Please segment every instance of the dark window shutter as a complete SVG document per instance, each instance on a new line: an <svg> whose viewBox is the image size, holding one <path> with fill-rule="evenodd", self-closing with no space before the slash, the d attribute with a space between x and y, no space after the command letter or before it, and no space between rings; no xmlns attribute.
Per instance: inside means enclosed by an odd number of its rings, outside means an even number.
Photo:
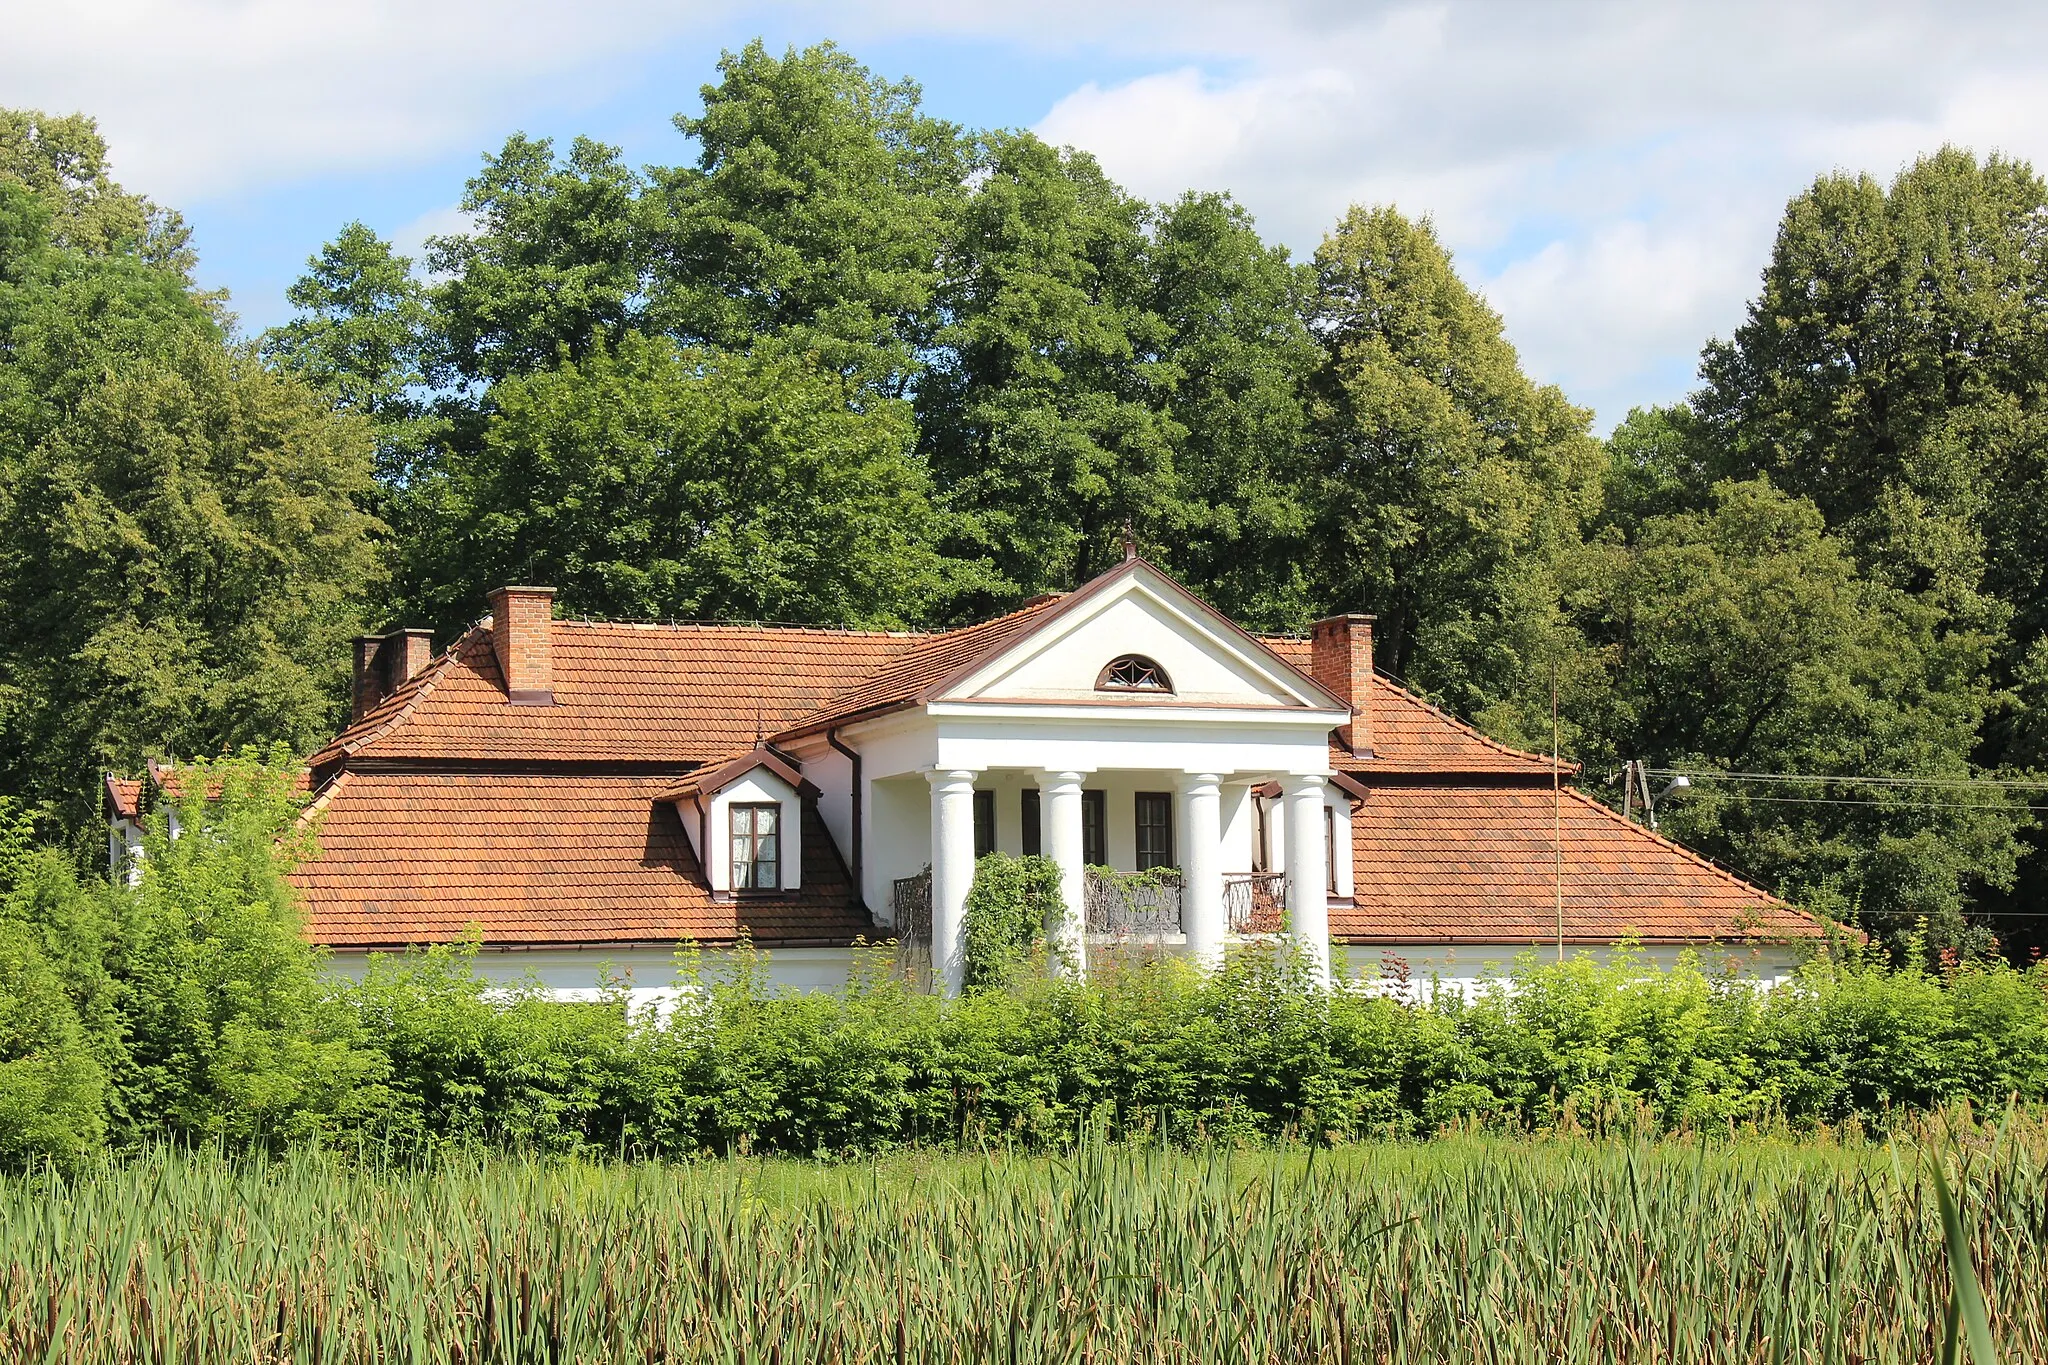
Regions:
<svg viewBox="0 0 2048 1365"><path fill-rule="evenodd" d="M995 793L991 790L979 790L974 793L973 802L974 850L977 859L995 851L996 842L995 829Z"/></svg>

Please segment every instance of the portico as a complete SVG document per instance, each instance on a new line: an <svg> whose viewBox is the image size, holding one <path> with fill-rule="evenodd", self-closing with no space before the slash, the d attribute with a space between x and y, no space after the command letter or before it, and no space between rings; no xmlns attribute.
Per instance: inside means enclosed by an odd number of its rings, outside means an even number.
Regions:
<svg viewBox="0 0 2048 1365"><path fill-rule="evenodd" d="M1324 815L1326 783L1319 775L1292 775L1281 785L1265 774L952 769L933 769L923 775L930 789L930 927L935 977L956 989L962 967L957 950L976 861L984 852L1040 853L1060 866L1064 920L1047 928L1058 962L1085 974L1090 946L1136 935L1180 951L1205 968L1220 965L1228 940L1257 932L1255 898L1278 890L1279 927L1300 938L1319 972L1328 975L1328 906L1333 858L1349 863L1345 848L1328 842L1334 821ZM1162 914L1137 926L1095 910L1109 893L1092 870L1106 868L1127 873L1166 869ZM1168 811L1169 823L1132 838L1147 806ZM1126 821L1108 818L1119 796L1131 811ZM1259 832L1277 827L1286 835L1260 848ZM1276 784L1290 796L1267 795Z"/></svg>
<svg viewBox="0 0 2048 1365"><path fill-rule="evenodd" d="M1272 925L1298 937L1320 973L1328 972L1328 900L1332 887L1349 881L1349 862L1349 798L1332 784L1330 736L1354 718L1350 705L1142 561L1133 560L1076 593L992 623L980 652L942 660L895 692L791 737L811 773L838 752L858 754L863 897L879 918L894 920L900 882L920 897L927 868L934 983L951 993L962 981L963 915L978 856L994 851L1048 856L1060 867L1064 920L1047 928L1060 960L1085 973L1091 949L1119 937L1142 937L1214 967L1233 936L1253 930L1254 915L1229 909L1285 885L1284 906L1272 905ZM1108 914L1103 880L1088 869L1106 867L1125 874L1160 870L1159 901L1136 916Z"/></svg>

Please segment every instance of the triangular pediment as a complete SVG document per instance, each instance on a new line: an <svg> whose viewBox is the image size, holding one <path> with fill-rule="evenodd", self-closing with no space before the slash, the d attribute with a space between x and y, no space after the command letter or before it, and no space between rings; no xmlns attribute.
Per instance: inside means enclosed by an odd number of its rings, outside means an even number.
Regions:
<svg viewBox="0 0 2048 1365"><path fill-rule="evenodd" d="M1347 709L1315 682L1149 563L1134 559L1071 595L1027 632L952 681L931 700L1164 705L1329 711ZM1165 689L1135 690L1103 686L1105 669L1131 656L1155 666Z"/></svg>

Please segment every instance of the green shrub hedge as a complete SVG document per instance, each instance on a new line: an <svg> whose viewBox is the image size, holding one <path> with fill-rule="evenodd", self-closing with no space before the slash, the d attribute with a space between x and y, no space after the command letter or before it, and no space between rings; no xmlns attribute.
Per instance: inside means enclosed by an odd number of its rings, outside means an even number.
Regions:
<svg viewBox="0 0 2048 1365"><path fill-rule="evenodd" d="M682 957L683 1000L664 1021L632 1015L624 989L602 1002L572 1006L485 986L462 947L376 960L362 982L334 981L295 932L275 830L293 800L253 759L188 770L188 787L220 787L222 801L183 812L189 836L173 843L152 832L140 888L80 880L56 855L0 852L0 1163L78 1159L101 1147L170 1138L277 1144L304 1139L370 1141L412 1149L468 1142L553 1151L859 1153L907 1144L1061 1146L1085 1131L1160 1133L1183 1142L1239 1142L1427 1133L1447 1124L1885 1124L1902 1110L2048 1099L2048 966L1962 965L1941 975L1821 957L1775 990L1715 976L1691 961L1662 970L1625 952L1609 963L1530 957L1473 1001L1448 993L1426 1003L1310 986L1295 960L1269 947L1241 951L1214 977L1172 961L1131 961L1076 983L1002 969L995 984L948 1003L909 991L890 973L890 949L863 954L843 995L793 994L770 988L762 955L743 952L715 971ZM1023 946L1008 924L1000 957Z"/></svg>
<svg viewBox="0 0 2048 1365"><path fill-rule="evenodd" d="M1538 1126L1627 1122L1665 1127L1860 1122L1878 1128L1907 1109L2048 1098L2048 970L1967 966L1945 977L1818 960L1777 990L1711 976L1689 962L1663 971L1624 954L1614 963L1528 961L1472 1002L1448 993L1423 1005L1361 992L1319 993L1274 949L1247 950L1210 978L1173 961L1140 962L1099 972L1088 984L1035 981L946 1003L903 990L872 962L843 997L771 990L758 959L691 979L692 991L664 1023L631 1019L623 994L607 1005L557 1006L534 993L491 999L471 974L463 951L382 960L343 996L388 1067L378 1130L410 1143L465 1139L567 1151L861 1153L909 1143L1063 1145L1088 1128L1225 1142L1424 1133L1453 1122Z"/></svg>

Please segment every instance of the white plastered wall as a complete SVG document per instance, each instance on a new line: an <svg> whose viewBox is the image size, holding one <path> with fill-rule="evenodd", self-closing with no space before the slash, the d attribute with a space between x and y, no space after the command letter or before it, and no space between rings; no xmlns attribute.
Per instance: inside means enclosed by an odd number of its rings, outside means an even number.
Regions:
<svg viewBox="0 0 2048 1365"><path fill-rule="evenodd" d="M1222 829L1220 867L1227 874L1253 871L1254 847L1254 824L1251 785L1240 783L1223 786L1220 795L1219 817Z"/></svg>
<svg viewBox="0 0 2048 1365"><path fill-rule="evenodd" d="M867 903L880 922L893 925L893 884L896 879L916 876L931 860L930 787L922 774L908 774L869 782L863 813L867 824L863 874Z"/></svg>
<svg viewBox="0 0 2048 1365"><path fill-rule="evenodd" d="M843 857L850 858L852 842L852 765L850 759L821 743L815 747L807 747L798 753L804 777L820 790L815 803L821 820Z"/></svg>
<svg viewBox="0 0 2048 1365"><path fill-rule="evenodd" d="M1364 989L1389 992L1418 1004L1446 991L1471 999L1508 976L1520 962L1544 966L1558 961L1555 944L1466 944L1420 943L1340 946L1336 975ZM1794 945L1728 943L1691 946L1664 944L1644 945L1628 950L1629 958L1646 969L1671 970L1687 957L1709 976L1745 981L1765 989L1783 983L1796 974L1804 953ZM1612 964L1617 948L1566 944L1566 959ZM1404 968L1407 985L1399 984Z"/></svg>
<svg viewBox="0 0 2048 1365"><path fill-rule="evenodd" d="M139 886L141 880L144 837L142 826L121 816L109 823L109 874L129 887Z"/></svg>
<svg viewBox="0 0 2048 1365"><path fill-rule="evenodd" d="M1335 889L1328 893L1341 900L1354 896L1352 809L1348 796L1332 784L1325 784L1324 803L1330 814L1332 867L1315 869L1315 875L1322 877L1334 872ZM1271 870L1292 872L1286 865L1285 799L1271 799L1266 802Z"/></svg>
<svg viewBox="0 0 2048 1365"><path fill-rule="evenodd" d="M507 992L535 984L551 999L566 1003L597 1001L604 997L609 979L622 985L634 1011L667 1009L685 990L712 984L739 969L734 950L717 948L698 949L696 980L678 980L678 956L673 948L653 945L578 949L484 949L473 958L473 971L489 988ZM835 992L845 989L857 950L849 948L754 949L754 957L769 985L777 990ZM371 954L339 950L326 957L326 971L335 978L360 982L368 969Z"/></svg>

